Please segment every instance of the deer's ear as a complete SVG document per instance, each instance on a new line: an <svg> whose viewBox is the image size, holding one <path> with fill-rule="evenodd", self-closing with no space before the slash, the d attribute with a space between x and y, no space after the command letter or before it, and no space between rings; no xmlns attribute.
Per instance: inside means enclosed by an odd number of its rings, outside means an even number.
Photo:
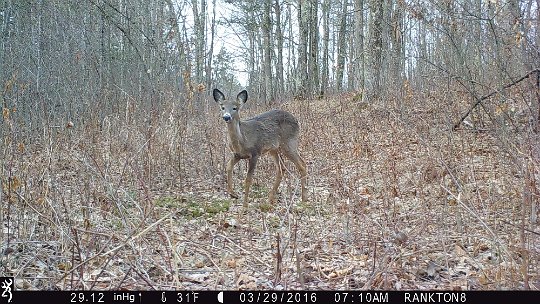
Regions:
<svg viewBox="0 0 540 304"><path fill-rule="evenodd" d="M248 94L246 90L241 91L237 96L237 99L243 103L245 103L246 102L248 98Z"/></svg>
<svg viewBox="0 0 540 304"><path fill-rule="evenodd" d="M216 102L218 102L222 100L225 100L225 96L224 95L220 90L216 89L214 89L213 92L213 97Z"/></svg>

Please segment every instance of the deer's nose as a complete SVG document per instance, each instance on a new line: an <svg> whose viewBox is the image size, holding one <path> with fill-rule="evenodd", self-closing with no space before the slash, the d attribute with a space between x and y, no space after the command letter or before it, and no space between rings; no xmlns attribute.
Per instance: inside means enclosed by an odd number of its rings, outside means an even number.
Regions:
<svg viewBox="0 0 540 304"><path fill-rule="evenodd" d="M229 122L232 118L230 114L229 113L225 113L224 115L223 113L223 119L227 122Z"/></svg>

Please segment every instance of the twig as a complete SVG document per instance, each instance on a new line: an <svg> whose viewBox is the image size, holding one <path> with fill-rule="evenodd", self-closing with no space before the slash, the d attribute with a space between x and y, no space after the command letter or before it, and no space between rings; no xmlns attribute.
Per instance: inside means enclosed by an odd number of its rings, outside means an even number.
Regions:
<svg viewBox="0 0 540 304"><path fill-rule="evenodd" d="M500 221L506 224L517 228L521 228L521 227L508 221L501 219L500 220ZM523 228L524 231L537 235L539 235L540 237L540 233L526 228Z"/></svg>
<svg viewBox="0 0 540 304"><path fill-rule="evenodd" d="M80 267L84 265L98 257L102 256L106 256L117 251L122 248L126 245L131 241L137 239L143 235L170 216L173 213L169 213L157 221L153 223L142 231L135 235L127 239L119 245L108 251L104 253L99 253L83 261L64 274L57 282L59 282L63 280L66 276L70 274L76 270Z"/></svg>
<svg viewBox="0 0 540 304"><path fill-rule="evenodd" d="M473 96L476 100L476 102L467 110L465 114L463 114L459 121L453 126L453 130L456 130L460 125L477 106L484 100L489 98L503 90L507 89L517 84L526 79L531 75L535 73L540 73L540 69L537 68L528 72L527 74L512 82L503 86L500 90L496 90L488 94L481 97L477 97L473 95Z"/></svg>
<svg viewBox="0 0 540 304"><path fill-rule="evenodd" d="M154 290L158 290L157 289L151 281L137 269L139 267L135 267L134 268L132 264L130 269L134 269L132 270L143 280ZM127 278L127 273L126 276Z"/></svg>
<svg viewBox="0 0 540 304"><path fill-rule="evenodd" d="M297 233L298 227L297 222L295 219L294 228L294 238L293 243L296 265L298 276L299 281L302 289L305 289L305 278L300 263L300 256L299 251L297 247Z"/></svg>
<svg viewBox="0 0 540 304"><path fill-rule="evenodd" d="M276 236L276 267L275 274L274 285L277 285L281 279L282 258L281 251L280 240L280 236L279 231Z"/></svg>
<svg viewBox="0 0 540 304"><path fill-rule="evenodd" d="M470 208L461 200L460 196L453 193L443 185L440 186L448 193L446 194L448 194L457 201L462 208L463 208L479 221L481 225L485 228L488 233L491 234L495 242L499 244L502 248L504 252L508 255L509 258L515 262L514 259L511 254L507 247L501 240L497 235L479 215Z"/></svg>
<svg viewBox="0 0 540 304"><path fill-rule="evenodd" d="M249 254L251 256L263 265L267 267L269 269L271 269L271 266L258 257L253 254L249 251L243 248L234 242L229 238L226 236L222 234L217 234L216 237L220 237L228 241L239 249L245 253Z"/></svg>

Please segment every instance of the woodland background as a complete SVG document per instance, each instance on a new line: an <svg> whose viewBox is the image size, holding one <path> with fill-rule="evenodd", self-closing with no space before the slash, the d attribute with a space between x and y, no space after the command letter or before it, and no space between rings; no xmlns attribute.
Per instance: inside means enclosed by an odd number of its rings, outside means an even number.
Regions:
<svg viewBox="0 0 540 304"><path fill-rule="evenodd" d="M0 276L15 276L17 289L486 289L540 289L540 246L538 210L540 174L539 124L540 120L540 0L433 0L288 0L243 1L231 0L87 0L0 0L0 104L2 111L0 130L0 223ZM225 193L224 170L228 155L226 130L209 93L216 86L232 98L244 87L251 96L241 115L246 118L275 107L286 109L298 118L301 128L301 154L309 166L309 202L301 203L298 196L299 178L293 166L282 184L279 204L268 205L267 196L273 174L273 163L265 157L259 164L252 203L246 211ZM246 169L239 165L235 171L235 183L238 190Z"/></svg>

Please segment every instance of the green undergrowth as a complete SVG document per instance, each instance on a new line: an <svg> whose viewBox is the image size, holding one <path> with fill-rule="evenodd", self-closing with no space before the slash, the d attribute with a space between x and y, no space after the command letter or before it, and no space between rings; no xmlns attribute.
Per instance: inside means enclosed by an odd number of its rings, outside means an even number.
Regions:
<svg viewBox="0 0 540 304"><path fill-rule="evenodd" d="M207 217L212 217L220 213L229 211L232 204L230 199L212 198L211 200L194 197L179 196L181 197L164 197L158 198L155 202L155 206L167 209L178 209L180 214L190 218Z"/></svg>

